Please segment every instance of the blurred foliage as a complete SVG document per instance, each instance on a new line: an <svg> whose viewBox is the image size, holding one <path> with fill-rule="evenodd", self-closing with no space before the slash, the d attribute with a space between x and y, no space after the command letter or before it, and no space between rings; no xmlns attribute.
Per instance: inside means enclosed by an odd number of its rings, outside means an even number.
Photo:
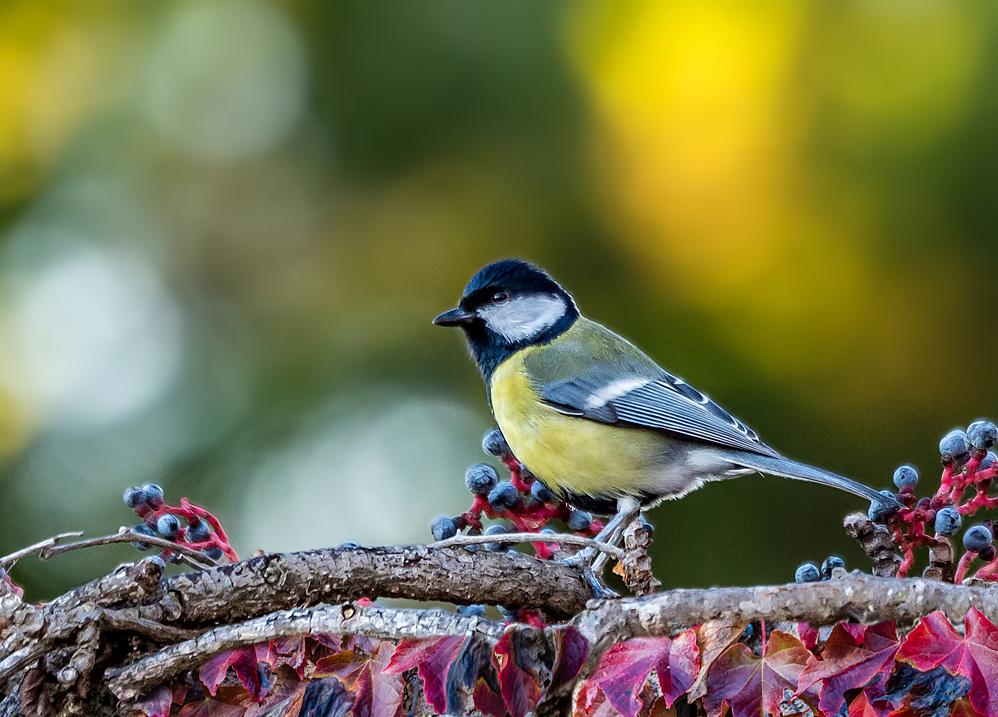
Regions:
<svg viewBox="0 0 998 717"><path fill-rule="evenodd" d="M548 268L574 292L584 311L613 327L736 413L785 453L885 487L896 464L912 460L934 474L936 439L954 425L995 414L994 334L989 330L998 184L997 18L988 4L934 0L853 0L846 2L624 0L382 3L359 0L152 0L1 0L0 9L0 498L3 508L2 553L67 529L110 532L130 517L119 496L126 485L151 481L208 506L224 519L239 551L300 549L339 542L427 541L429 519L464 508L463 468L479 459L478 438L491 424L479 379L455 335L429 326L481 264L502 256L524 256ZM852 567L866 565L839 525L856 501L818 487L756 476L713 486L655 510L658 572L667 586L789 581L796 563L841 552ZM54 594L133 555L123 548L20 564L13 573L35 599Z"/></svg>

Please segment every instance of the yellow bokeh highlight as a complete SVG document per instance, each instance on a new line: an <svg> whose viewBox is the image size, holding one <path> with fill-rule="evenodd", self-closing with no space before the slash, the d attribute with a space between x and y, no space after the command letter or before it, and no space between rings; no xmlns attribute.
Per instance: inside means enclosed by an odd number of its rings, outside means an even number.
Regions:
<svg viewBox="0 0 998 717"><path fill-rule="evenodd" d="M112 61L120 43L115 25L123 17L92 2L76 2L17 0L0 4L0 203L17 199L30 193L37 185L96 105L108 97L117 84L105 70Z"/></svg>
<svg viewBox="0 0 998 717"><path fill-rule="evenodd" d="M779 0L744 4L717 0L592 0L575 8L566 22L566 47L595 114L592 143L599 195L614 235L626 246L649 285L673 302L703 315L721 337L773 372L823 372L859 346L886 371L898 369L885 342L895 337L870 319L870 307L898 312L884 318L889 325L904 326L912 309L897 301L898 277L883 275L877 246L878 198L842 181L811 157L814 127L834 128L848 142L858 130L890 132L896 123L921 143L937 140L963 115L974 65L973 33L963 14L939 3L899 24L863 15L885 11L857 2L843 9ZM856 35L897 32L915 27L915 44L898 37L885 38L886 49L864 39L861 51L849 47ZM863 53L890 53L890 61L863 63ZM933 97L942 99L943 109L932 108ZM928 78L925 88L916 80L920 72ZM815 50L816 39L830 48ZM890 85L878 93L872 85ZM839 54L853 59L840 64Z"/></svg>

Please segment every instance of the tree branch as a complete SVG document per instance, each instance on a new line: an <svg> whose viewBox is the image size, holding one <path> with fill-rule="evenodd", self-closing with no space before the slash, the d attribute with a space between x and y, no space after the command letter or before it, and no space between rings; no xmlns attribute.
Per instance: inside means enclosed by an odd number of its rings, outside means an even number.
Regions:
<svg viewBox="0 0 998 717"><path fill-rule="evenodd" d="M738 622L765 620L784 622L808 622L815 626L831 625L841 621L872 623L894 620L900 623L909 623L939 609L952 621L960 622L971 606L975 606L992 621L998 621L998 589L990 587L970 587L920 579L883 578L853 573L843 578L820 582L743 588L678 589L646 597L605 601L580 614L572 621L591 642L600 645L642 635L675 634L706 621L723 619Z"/></svg>
<svg viewBox="0 0 998 717"><path fill-rule="evenodd" d="M497 641L504 629L501 623L440 610L395 609L378 606L363 607L346 603L341 605L324 606L308 610L297 610L278 612L247 622L215 628L193 639L172 646L119 670L109 670L105 672L110 690L122 701L133 701L153 688L180 674L197 668L218 654L267 640L303 635L350 634L393 640L414 639L444 635L462 635L476 633Z"/></svg>
<svg viewBox="0 0 998 717"><path fill-rule="evenodd" d="M241 621L282 609L355 600L365 596L472 604L488 604L541 609L554 619L564 619L582 610L592 594L579 568L551 561L543 561L518 552L499 553L421 546L338 548L263 556L201 572L172 576L163 582L161 603L183 607L173 622L189 627Z"/></svg>
<svg viewBox="0 0 998 717"><path fill-rule="evenodd" d="M748 588L682 589L641 597L587 602L591 592L578 568L521 554L419 546L398 547L344 548L271 555L162 579L163 561L151 557L71 592L40 608L18 602L12 610L0 605L0 673L13 678L5 690L25 679L35 664L49 664L52 654L79 654L92 660L98 643L102 646L94 672L114 678L110 686L119 698L129 700L229 649L273 638L336 632L394 639L475 633L494 640L503 632L501 623L438 610L403 610L379 606L360 607L349 602L363 596L500 605L544 610L551 620L570 618L591 645L590 668L607 647L629 637L675 633L709 620L809 622L817 626L844 621L909 623L938 609L957 622L973 604L992 621L998 621L998 590L992 587L968 587L921 579L883 578L854 574L824 582ZM53 672L63 691L71 689L75 675L56 665ZM115 661L130 654L140 658L126 667ZM128 649L106 648L110 639L120 646Z"/></svg>

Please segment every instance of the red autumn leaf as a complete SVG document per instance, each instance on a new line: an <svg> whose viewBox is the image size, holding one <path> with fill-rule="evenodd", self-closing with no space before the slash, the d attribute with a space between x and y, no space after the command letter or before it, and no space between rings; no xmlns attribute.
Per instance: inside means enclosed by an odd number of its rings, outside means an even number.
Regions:
<svg viewBox="0 0 998 717"><path fill-rule="evenodd" d="M573 717L620 717L620 712L612 706L603 693L599 692L590 705L586 706L583 699L577 699L573 713Z"/></svg>
<svg viewBox="0 0 998 717"><path fill-rule="evenodd" d="M837 715L844 703L846 691L867 686L879 675L890 671L899 647L894 622L887 622L868 626L851 626L858 629L847 630L842 623L835 626L822 651L820 659L812 655L808 658L806 668L800 673L797 690L802 691L821 681L819 710L827 715Z"/></svg>
<svg viewBox="0 0 998 717"><path fill-rule="evenodd" d="M614 708L626 717L635 717L644 705L638 697L653 670L657 672L661 692L667 707L671 707L675 700L691 687L699 669L698 659L699 651L694 630L689 630L673 640L667 637L643 637L631 639L613 646L602 657L592 677L587 682L579 696L584 698L584 705L587 712L593 704L598 692L602 692Z"/></svg>
<svg viewBox="0 0 998 717"><path fill-rule="evenodd" d="M329 648L334 652L338 652L342 650L344 637L342 634L319 634L310 636L309 639L314 641Z"/></svg>
<svg viewBox="0 0 998 717"><path fill-rule="evenodd" d="M246 690L240 687L219 687L214 697L207 696L203 699L188 703L179 712L178 717L244 717L248 710L253 704L253 700Z"/></svg>
<svg viewBox="0 0 998 717"><path fill-rule="evenodd" d="M982 717L974 709L969 700L965 698L963 698L956 701L952 704L950 717Z"/></svg>
<svg viewBox="0 0 998 717"><path fill-rule="evenodd" d="M311 679L308 683L301 702L299 714L286 717L344 717L352 711L355 703L355 695L350 691L335 677Z"/></svg>
<svg viewBox="0 0 998 717"><path fill-rule="evenodd" d="M872 705L867 697L866 692L862 691L849 705L848 712L848 717L883 717L883 711L876 708Z"/></svg>
<svg viewBox="0 0 998 717"><path fill-rule="evenodd" d="M230 666L239 680L246 689L258 702L262 701L266 693L261 684L257 655L255 647L250 646L236 649L219 655L202 665L199 671L199 678L210 694L214 696L218 687L223 682Z"/></svg>
<svg viewBox="0 0 998 717"><path fill-rule="evenodd" d="M734 644L715 662L708 676L708 690L704 700L704 706L710 717L716 717L721 714L725 703L731 707L732 717L756 717L763 714L781 715L779 704L784 698L784 690L796 691L799 676L806 664L810 653L798 639L782 631L773 631L766 646L764 657L756 657L745 644Z"/></svg>
<svg viewBox="0 0 998 717"><path fill-rule="evenodd" d="M800 639L807 649L813 652L816 651L819 635L819 630L807 622L797 622L797 632Z"/></svg>
<svg viewBox="0 0 998 717"><path fill-rule="evenodd" d="M479 636L473 635L467 639L456 659L456 667L452 668L448 675L448 696L452 695L457 699L467 699L467 693L471 693L474 706L482 713L491 717L506 717L506 708L501 696L498 674L493 663L493 644ZM458 713L462 705L454 704L448 712Z"/></svg>
<svg viewBox="0 0 998 717"><path fill-rule="evenodd" d="M404 683L400 676L384 673L396 648L391 642L383 641L378 644L377 650L372 656L358 651L347 651L321 659L317 664L313 677L337 677L355 696L354 717L395 717L399 712L404 694Z"/></svg>
<svg viewBox="0 0 998 717"><path fill-rule="evenodd" d="M498 678L501 696L511 717L523 717L538 705L546 692L546 685L542 685L542 672L551 665L545 665L544 657L547 644L542 631L533 627L514 624L507 628L494 649L493 660L498 670Z"/></svg>
<svg viewBox="0 0 998 717"><path fill-rule="evenodd" d="M403 640L396 649L389 664L385 669L386 674L398 675L410 669L417 668L419 677L423 680L425 698L438 714L445 714L447 710L447 677L450 669L462 647L466 638L462 636L451 636L414 640Z"/></svg>
<svg viewBox="0 0 998 717"><path fill-rule="evenodd" d="M140 711L148 717L168 717L174 702L173 695L173 691L169 684L163 684L154 689L150 694L135 704L135 708Z"/></svg>
<svg viewBox="0 0 998 717"><path fill-rule="evenodd" d="M700 669L694 682L687 694L687 699L691 702L702 697L706 694L706 682L709 669L720 655L741 636L749 623L725 620L716 620L703 623L695 628L697 639L697 645L700 651Z"/></svg>
<svg viewBox="0 0 998 717"><path fill-rule="evenodd" d="M304 660L305 638L301 637L290 637L271 641L271 644L280 657L280 662L298 670Z"/></svg>
<svg viewBox="0 0 998 717"><path fill-rule="evenodd" d="M950 674L965 677L970 681L969 698L972 706L981 716L990 717L998 716L998 629L973 606L965 616L965 636L960 636L943 613L937 611L922 619L917 627L911 632L899 651L897 659L909 664L918 670L927 671L940 666Z"/></svg>
<svg viewBox="0 0 998 717"><path fill-rule="evenodd" d="M505 717L507 713L505 704L502 698L487 681L483 679L479 679L476 684L473 694L473 699L475 707L482 713L491 717Z"/></svg>
<svg viewBox="0 0 998 717"><path fill-rule="evenodd" d="M575 627L567 626L548 630L549 636L556 636L557 642L557 656L551 680L551 688L557 688L567 684L574 680L585 663L589 653L589 643Z"/></svg>
<svg viewBox="0 0 998 717"><path fill-rule="evenodd" d="M294 668L287 665L283 665L278 668L274 685L262 703L251 705L244 717L298 717L301 707L302 699L309 682L300 680Z"/></svg>
<svg viewBox="0 0 998 717"><path fill-rule="evenodd" d="M257 661L266 663L272 668L276 668L281 662L281 655L278 650L277 641L273 640L255 644L254 648Z"/></svg>

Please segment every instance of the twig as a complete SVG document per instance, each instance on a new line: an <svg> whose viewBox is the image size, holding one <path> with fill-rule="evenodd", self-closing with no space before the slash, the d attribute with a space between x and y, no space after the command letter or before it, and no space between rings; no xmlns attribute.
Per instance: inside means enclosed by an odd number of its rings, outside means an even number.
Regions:
<svg viewBox="0 0 998 717"><path fill-rule="evenodd" d="M16 551L6 556L0 557L0 567L13 563L30 554L56 545L61 540L72 537L78 537L83 535L83 531L73 531L71 532L61 533L52 537Z"/></svg>
<svg viewBox="0 0 998 717"><path fill-rule="evenodd" d="M203 570L219 565L215 561L208 557L204 553L159 537L146 535L134 532L130 528L122 527L118 533L84 540L73 543L43 548L40 554L41 560L46 560L56 555L85 548L112 544L137 542L157 546L185 556L190 559L193 566Z"/></svg>
<svg viewBox="0 0 998 717"><path fill-rule="evenodd" d="M105 676L111 678L108 687L122 701L132 701L159 685L182 673L196 668L218 654L260 642L287 637L333 633L363 635L386 639L415 639L445 635L478 634L497 640L505 627L499 622L444 611L389 608L380 606L362 607L349 603L340 605L324 606L311 609L278 612L244 623L223 626L210 630L191 640L173 645L119 670L106 670Z"/></svg>
<svg viewBox="0 0 998 717"><path fill-rule="evenodd" d="M626 556L625 551L615 546L600 542L588 537L566 534L535 533L529 532L518 532L490 535L460 535L444 540L431 543L426 547L435 548L445 548L492 543L508 544L532 542L549 543L582 547L590 547L613 557L619 561L623 561Z"/></svg>
<svg viewBox="0 0 998 717"><path fill-rule="evenodd" d="M100 626L106 631L129 632L134 632L164 643L179 642L196 638L202 631L185 629L163 624L152 620L128 614L123 610L105 609L101 611Z"/></svg>

